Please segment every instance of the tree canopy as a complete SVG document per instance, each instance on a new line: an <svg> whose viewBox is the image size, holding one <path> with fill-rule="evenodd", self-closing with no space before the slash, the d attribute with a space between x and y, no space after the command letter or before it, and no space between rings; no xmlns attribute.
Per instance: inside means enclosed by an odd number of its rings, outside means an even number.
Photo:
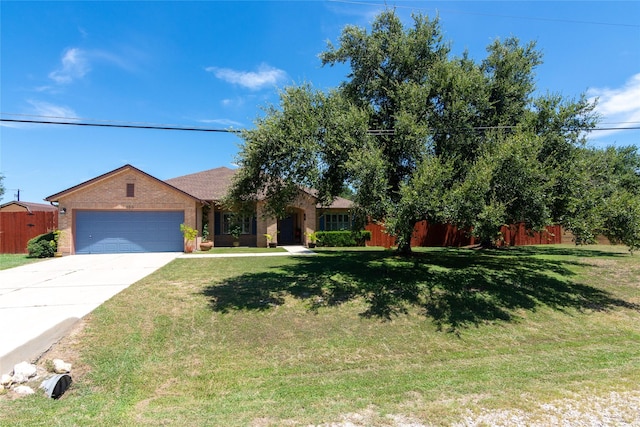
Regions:
<svg viewBox="0 0 640 427"><path fill-rule="evenodd" d="M496 241L501 225L523 222L534 231L555 222L575 231L579 239L598 230L615 229L613 223L605 227L605 208L585 209L581 196L593 179L585 166L589 156L604 156L600 161L617 161L625 171L612 183L633 182L633 190L610 191L611 201L628 207L637 195L637 152L618 151L602 154L585 148L587 133L596 126L595 104L582 95L574 99L551 93L536 97L536 68L542 64L542 55L534 43L522 44L516 37L493 41L487 48L487 57L478 62L465 53L453 56L437 19L414 14L412 24L406 28L393 10L386 10L376 17L370 30L354 26L345 27L335 47L331 42L320 56L323 66L348 65L350 71L340 86L324 93L308 83L287 87L280 92L280 105L267 107L264 115L256 119L255 127L242 132L244 142L238 157L239 169L229 199L251 205L264 196L268 215L282 216L300 186L317 188L320 202L327 205L347 188L353 193L356 215L362 221L380 221L396 236L401 251L410 251L410 239L414 224L421 220L449 222L468 229L488 245Z"/></svg>

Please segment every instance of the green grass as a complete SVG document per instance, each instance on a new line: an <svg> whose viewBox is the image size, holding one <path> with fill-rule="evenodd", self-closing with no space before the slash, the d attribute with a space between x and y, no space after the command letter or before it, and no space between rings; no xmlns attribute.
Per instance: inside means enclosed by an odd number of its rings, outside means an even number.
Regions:
<svg viewBox="0 0 640 427"><path fill-rule="evenodd" d="M480 251L464 249L421 249L407 259L385 250L320 250L316 257L216 258L178 259L105 303L88 318L84 330L56 347L45 359L61 356L74 363L74 385L60 401L47 400L41 393L14 401L0 400L0 425L225 425L304 425L339 422L349 413L367 414L367 424L388 424L387 414L402 415L427 424L448 425L460 420L467 410L498 409L538 410L541 403L567 397L601 395L611 391L636 390L640 379L640 257L627 255L623 248L552 246Z"/></svg>
<svg viewBox="0 0 640 427"><path fill-rule="evenodd" d="M287 251L283 248L268 248L246 247L216 247L218 248L213 248L208 251L195 251L194 254L216 254L253 253L262 253L283 252Z"/></svg>
<svg viewBox="0 0 640 427"><path fill-rule="evenodd" d="M42 261L42 259L34 258L30 258L25 254L0 254L0 270L4 270L35 262Z"/></svg>

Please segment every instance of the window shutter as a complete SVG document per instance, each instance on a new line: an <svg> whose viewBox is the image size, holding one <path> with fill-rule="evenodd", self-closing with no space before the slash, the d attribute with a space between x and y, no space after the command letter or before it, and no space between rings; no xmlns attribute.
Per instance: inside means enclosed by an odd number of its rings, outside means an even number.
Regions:
<svg viewBox="0 0 640 427"><path fill-rule="evenodd" d="M321 215L319 219L319 227L320 231L325 231L325 216L323 215Z"/></svg>
<svg viewBox="0 0 640 427"><path fill-rule="evenodd" d="M257 219L255 215L252 219L252 229L251 233L252 235L256 235L257 233Z"/></svg>

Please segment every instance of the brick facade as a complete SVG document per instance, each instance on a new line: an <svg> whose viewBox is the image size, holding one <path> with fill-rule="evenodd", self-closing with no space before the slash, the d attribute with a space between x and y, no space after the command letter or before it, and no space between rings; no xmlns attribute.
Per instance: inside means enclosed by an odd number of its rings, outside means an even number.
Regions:
<svg viewBox="0 0 640 427"><path fill-rule="evenodd" d="M76 240L74 236L77 211L184 211L184 222L202 233L203 219L208 223L209 237L214 246L231 246L234 240L232 236L220 232L216 217L221 213L216 194L225 194L233 176L233 171L226 168L219 168L166 181L162 181L130 165L126 165L49 197L45 200L58 203L60 236L59 251L63 254L75 254L74 244ZM289 208L291 216L285 221L264 216L264 202L259 202L257 206L255 224L250 234L245 234L240 237L240 245L245 246L267 247L266 233L273 235L278 243L285 243L283 237L288 236L287 243L308 244L306 234L316 232L318 225L316 199L310 192L301 190ZM203 216L203 206L210 204L206 220ZM278 226L287 231L278 233ZM340 210L349 210L340 206Z"/></svg>
<svg viewBox="0 0 640 427"><path fill-rule="evenodd" d="M295 227L301 229L301 244L307 244L307 233L312 233L316 231L316 199L312 196L305 192L301 191L290 207L291 211L297 214ZM278 222L276 218L266 216L264 212L264 202L262 201L257 204L257 247L267 247L267 240L264 234L269 234L274 237L274 241L278 243Z"/></svg>
<svg viewBox="0 0 640 427"><path fill-rule="evenodd" d="M74 229L75 213L79 210L111 210L156 211L183 211L186 224L199 230L202 219L201 214L200 203L195 199L168 185L145 174L133 168L124 168L117 172L89 182L71 191L66 192L58 198L59 216L58 226L61 231L59 246L59 251L63 254L75 254L74 243ZM127 184L133 184L133 197L127 197Z"/></svg>

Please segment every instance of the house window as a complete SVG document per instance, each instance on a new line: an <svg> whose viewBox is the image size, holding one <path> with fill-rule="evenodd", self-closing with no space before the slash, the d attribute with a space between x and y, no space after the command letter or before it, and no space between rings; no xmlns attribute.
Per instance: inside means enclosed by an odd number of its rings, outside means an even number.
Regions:
<svg viewBox="0 0 640 427"><path fill-rule="evenodd" d="M251 234L251 223L252 217L244 215L242 216L232 213L223 213L222 230L222 234L231 234L232 229L236 225L240 226L241 230L241 234Z"/></svg>
<svg viewBox="0 0 640 427"><path fill-rule="evenodd" d="M350 215L346 213L342 214L325 214L325 231L334 231L351 230L351 222Z"/></svg>
<svg viewBox="0 0 640 427"><path fill-rule="evenodd" d="M134 184L132 183L128 183L126 186L126 197L134 197Z"/></svg>

